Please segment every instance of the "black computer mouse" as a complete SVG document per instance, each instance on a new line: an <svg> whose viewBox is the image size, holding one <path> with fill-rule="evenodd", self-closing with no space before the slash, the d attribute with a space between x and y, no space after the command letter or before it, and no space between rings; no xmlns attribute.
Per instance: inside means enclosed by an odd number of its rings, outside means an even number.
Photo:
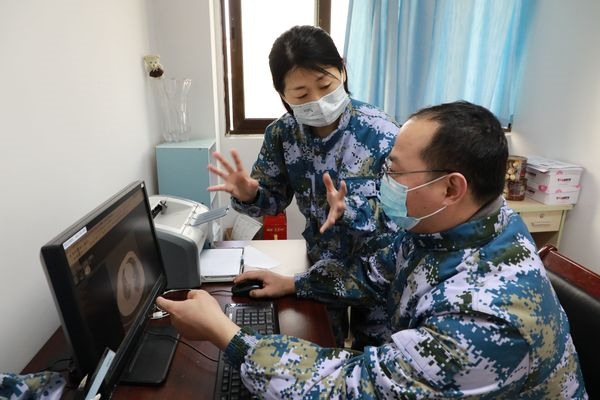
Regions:
<svg viewBox="0 0 600 400"><path fill-rule="evenodd" d="M256 279L249 279L234 285L231 289L232 295L237 296L244 296L248 297L250 292L255 289L261 289L263 286L263 281Z"/></svg>

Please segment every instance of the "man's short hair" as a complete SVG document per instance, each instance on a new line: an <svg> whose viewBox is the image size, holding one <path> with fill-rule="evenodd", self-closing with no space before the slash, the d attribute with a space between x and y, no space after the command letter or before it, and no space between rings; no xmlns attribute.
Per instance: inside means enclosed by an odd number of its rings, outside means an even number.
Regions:
<svg viewBox="0 0 600 400"><path fill-rule="evenodd" d="M420 156L430 169L443 169L459 172L465 176L474 197L479 203L483 204L499 196L503 191L508 153L508 146L504 131L498 119L487 108L464 101L456 101L422 109L413 114L411 118L432 120L440 124L432 139L430 144L423 149Z"/></svg>

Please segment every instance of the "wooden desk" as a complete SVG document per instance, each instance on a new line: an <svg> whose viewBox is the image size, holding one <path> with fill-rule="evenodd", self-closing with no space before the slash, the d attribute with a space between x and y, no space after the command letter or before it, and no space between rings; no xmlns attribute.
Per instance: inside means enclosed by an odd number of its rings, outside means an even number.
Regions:
<svg viewBox="0 0 600 400"><path fill-rule="evenodd" d="M508 206L520 214L532 235L538 248L549 242L558 248L561 240L564 224L567 212L574 207L572 204L547 205L526 197L521 201L507 201Z"/></svg>
<svg viewBox="0 0 600 400"><path fill-rule="evenodd" d="M217 362L212 361L185 345L179 343L166 381L161 386L133 386L119 385L111 398L117 400L124 399L133 400L140 399L149 400L158 399L162 400L213 399ZM325 347L334 347L335 342L325 305L314 301L297 299L293 295L274 300L277 307L280 329L282 333L306 339ZM276 268L282 273L292 273L307 267L306 251L301 251L304 241L258 241L270 243L252 243L258 249L277 259L282 265ZM59 328L24 369L21 373L29 373L46 369L58 360L71 357L62 329ZM185 341L213 359L218 358L218 348L206 341ZM256 301L249 298L234 297L226 293L214 293L221 305L233 302L249 302ZM202 289L211 292L217 290L230 290L231 283L202 284ZM244 245L251 242L222 242L218 247L226 247ZM71 399L73 392L65 392L64 399ZM168 322L168 318L154 322L159 324ZM276 252L269 251L275 247L280 251Z"/></svg>
<svg viewBox="0 0 600 400"><path fill-rule="evenodd" d="M159 386L133 386L119 385L113 395L112 400L126 399L130 400L139 399L181 400L188 399L213 399L217 363L206 358L189 347L179 343L168 375L164 384ZM281 332L309 340L322 346L329 347L335 346L335 341L330 328L329 318L324 305L314 301L297 299L293 295L275 300L278 312L280 328ZM25 368L22 373L36 372L47 368L57 360L69 357L69 351L61 328L59 328ZM206 341L185 341L215 360L218 356L218 348ZM218 293L214 295L222 305L232 302L251 302L255 300L247 298L231 297L230 295ZM203 285L203 289L210 291L222 289L230 290L231 284L213 284ZM158 323L169 323L165 320Z"/></svg>

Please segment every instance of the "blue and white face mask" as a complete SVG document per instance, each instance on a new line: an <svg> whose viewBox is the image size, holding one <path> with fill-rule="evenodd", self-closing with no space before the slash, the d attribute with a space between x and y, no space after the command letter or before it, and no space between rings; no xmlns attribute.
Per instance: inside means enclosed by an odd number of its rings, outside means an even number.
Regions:
<svg viewBox="0 0 600 400"><path fill-rule="evenodd" d="M425 183L417 186L410 189L406 186L389 177L384 177L381 179L380 198L380 202L383 210L387 217L391 219L400 229L409 230L415 227L419 222L436 214L445 209L448 205L445 205L436 211L420 218L407 216L406 198L409 191L415 190L427 186L444 178L448 175L444 175Z"/></svg>
<svg viewBox="0 0 600 400"><path fill-rule="evenodd" d="M298 105L288 104L291 108L297 121L302 124L317 127L321 127L326 126L334 122L343 112L350 100L350 99L344 88L343 82L334 91L324 96L318 100Z"/></svg>

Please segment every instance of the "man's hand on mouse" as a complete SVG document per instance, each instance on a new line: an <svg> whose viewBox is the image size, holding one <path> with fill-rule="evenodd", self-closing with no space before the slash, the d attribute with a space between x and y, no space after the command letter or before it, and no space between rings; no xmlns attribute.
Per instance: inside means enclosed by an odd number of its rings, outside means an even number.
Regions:
<svg viewBox="0 0 600 400"><path fill-rule="evenodd" d="M295 294L295 290L294 277L281 275L270 271L260 269L262 270L252 270L246 271L239 275L234 280L234 285L249 279L257 279L263 281L263 289L255 289L250 292L250 296L255 298L266 297L276 298L291 294Z"/></svg>
<svg viewBox="0 0 600 400"><path fill-rule="evenodd" d="M209 340L221 349L224 349L240 328L223 313L222 309L216 299L207 292L203 290L189 290L186 300L169 300L163 297L159 296L156 301L156 305L161 309L170 314L171 324L186 338L192 340Z"/></svg>

